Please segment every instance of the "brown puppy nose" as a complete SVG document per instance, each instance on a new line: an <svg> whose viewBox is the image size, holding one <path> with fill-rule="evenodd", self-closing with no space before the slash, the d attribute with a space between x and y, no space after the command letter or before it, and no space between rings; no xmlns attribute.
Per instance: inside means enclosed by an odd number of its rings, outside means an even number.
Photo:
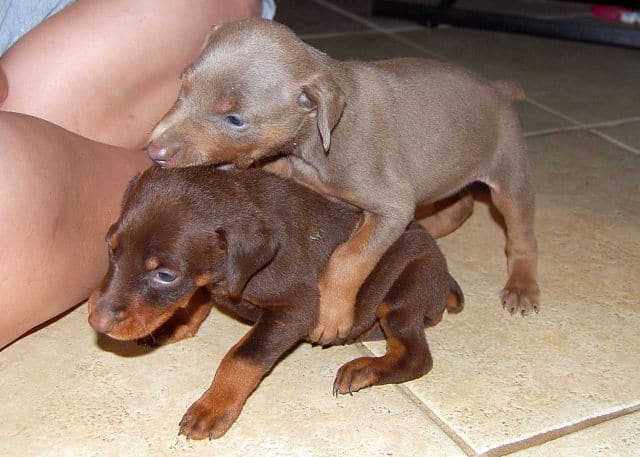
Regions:
<svg viewBox="0 0 640 457"><path fill-rule="evenodd" d="M89 322L92 327L98 332L103 333L107 333L112 329L114 325L114 321L107 316L103 313L98 311L93 311L89 316Z"/></svg>
<svg viewBox="0 0 640 457"><path fill-rule="evenodd" d="M149 158L159 165L162 166L166 165L179 149L177 146L170 147L170 146L159 144L155 142L151 142L147 147L147 154Z"/></svg>

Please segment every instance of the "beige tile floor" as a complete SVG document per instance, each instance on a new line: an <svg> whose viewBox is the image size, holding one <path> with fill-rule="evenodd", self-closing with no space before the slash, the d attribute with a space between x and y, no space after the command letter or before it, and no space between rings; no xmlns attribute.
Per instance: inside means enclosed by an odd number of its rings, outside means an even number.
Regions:
<svg viewBox="0 0 640 457"><path fill-rule="evenodd" d="M278 365L249 400L239 420L224 438L210 442L189 442L177 435L177 423L185 410L208 385L222 356L247 328L216 311L195 339L153 350L97 338L86 322L87 310L83 305L54 323L0 352L0 456L179 456L202 455L245 456L449 456L482 455L549 456L640 456L640 51L454 28L422 29L409 22L368 16L367 1L281 0L278 18L321 48L340 58L381 58L403 55L435 56L463 65L489 78L512 78L525 88L530 99L518 106L535 170L541 284L544 308L539 315L524 319L504 313L496 297L505 279L502 233L480 189L474 215L459 231L440 241L452 271L465 291L467 308L458 316L446 316L442 323L427 332L435 363L433 371L423 378L400 386L377 387L336 399L330 393L335 371L345 362L364 353L380 353L384 348L380 342L324 349L302 345Z"/></svg>

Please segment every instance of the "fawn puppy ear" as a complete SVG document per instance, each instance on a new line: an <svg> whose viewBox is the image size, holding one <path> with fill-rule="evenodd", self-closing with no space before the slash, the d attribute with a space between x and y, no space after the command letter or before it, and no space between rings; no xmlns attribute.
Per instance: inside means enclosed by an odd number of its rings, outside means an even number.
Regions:
<svg viewBox="0 0 640 457"><path fill-rule="evenodd" d="M220 24L216 24L211 27L207 34L205 38L202 46L200 50L201 53L211 44L216 37L216 33L219 28L220 28Z"/></svg>
<svg viewBox="0 0 640 457"><path fill-rule="evenodd" d="M300 104L306 103L308 107L315 106L317 117L317 125L322 141L324 151L327 152L330 146L331 132L341 117L345 106L345 98L344 93L340 87L328 72L321 72L315 76L312 80L303 86L303 94L298 99ZM307 103L309 99L312 104Z"/></svg>
<svg viewBox="0 0 640 457"><path fill-rule="evenodd" d="M226 282L230 298L236 300L240 299L245 286L249 279L272 260L276 253L277 247L270 231L260 224L252 224L251 226L239 225L217 229L220 247L225 250L225 266Z"/></svg>

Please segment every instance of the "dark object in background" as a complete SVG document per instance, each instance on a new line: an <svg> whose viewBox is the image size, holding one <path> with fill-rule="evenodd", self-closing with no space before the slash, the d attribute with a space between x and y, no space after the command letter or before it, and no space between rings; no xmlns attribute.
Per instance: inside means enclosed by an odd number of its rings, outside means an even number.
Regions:
<svg viewBox="0 0 640 457"><path fill-rule="evenodd" d="M640 48L640 30L632 27L623 27L607 24L554 20L465 9L461 9L453 7L455 0L445 0L440 2L438 6L415 2L392 0L373 0L373 14L380 16L389 16L415 20L424 25L433 26L443 24L513 33L520 33L555 38L636 48ZM616 1L615 4L622 5L637 6L637 2Z"/></svg>

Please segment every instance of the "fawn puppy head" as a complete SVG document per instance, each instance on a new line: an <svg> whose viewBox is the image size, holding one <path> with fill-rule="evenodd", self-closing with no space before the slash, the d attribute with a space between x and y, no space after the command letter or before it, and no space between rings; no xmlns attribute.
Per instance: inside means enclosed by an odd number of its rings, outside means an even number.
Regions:
<svg viewBox="0 0 640 457"><path fill-rule="evenodd" d="M151 159L161 166L178 167L204 163L229 164L245 167L266 156L286 152L311 139L326 151L330 144L330 132L339 120L345 105L343 92L331 75L328 57L299 40L293 32L281 24L258 18L254 18L213 27L209 34L199 58L183 72L180 93L173 107L156 126L151 135L147 150Z"/></svg>

